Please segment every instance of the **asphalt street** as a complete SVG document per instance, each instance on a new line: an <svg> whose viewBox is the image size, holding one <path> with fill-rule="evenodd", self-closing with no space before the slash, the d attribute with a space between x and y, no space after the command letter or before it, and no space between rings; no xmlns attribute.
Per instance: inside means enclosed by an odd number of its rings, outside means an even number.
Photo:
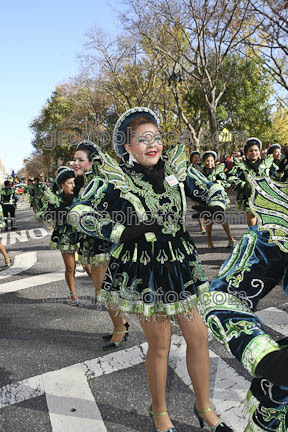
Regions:
<svg viewBox="0 0 288 432"><path fill-rule="evenodd" d="M130 329L128 341L115 351L107 352L102 350L102 335L111 330L111 323L105 310L95 305L93 285L87 275L79 270L76 274L76 286L83 308L71 307L67 301L68 290L64 278L64 267L60 252L49 248L50 230L36 221L28 205L21 201L17 210L17 231L1 232L0 236L14 262L10 269L0 271L0 432L136 432L153 431L152 423L147 414L150 403L150 394L146 383L144 362L147 345L136 317L129 316ZM238 432L244 431L246 421L239 405L249 389L250 377L231 355L209 335L209 344L211 360L211 398L219 415ZM185 344L178 327L174 324L167 387L167 398L170 415L176 427L182 432L195 432L201 430L193 413L194 396L185 365ZM222 263L229 253L224 232L221 225L214 225L213 238L216 249L208 250L206 236L200 235L198 223L190 220L188 228L195 240L203 264L210 280L215 277ZM258 312L264 323L276 339L288 335L287 320L288 306L287 299L279 286L258 304ZM233 204L230 210L231 228L237 241L247 229L244 218L236 217Z"/></svg>

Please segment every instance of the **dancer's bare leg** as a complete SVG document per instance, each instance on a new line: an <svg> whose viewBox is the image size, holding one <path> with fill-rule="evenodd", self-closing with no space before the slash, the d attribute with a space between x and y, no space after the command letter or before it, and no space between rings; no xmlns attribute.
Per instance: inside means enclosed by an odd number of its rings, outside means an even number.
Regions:
<svg viewBox="0 0 288 432"><path fill-rule="evenodd" d="M90 264L87 264L83 265L83 267L86 272L91 279L92 279L91 266Z"/></svg>
<svg viewBox="0 0 288 432"><path fill-rule="evenodd" d="M252 226L256 225L257 221L256 215L255 217L253 214L246 212L246 217L248 226Z"/></svg>
<svg viewBox="0 0 288 432"><path fill-rule="evenodd" d="M167 411L166 398L166 385L168 365L168 358L170 346L171 334L171 327L170 320L164 317L158 316L156 320L141 320L140 322L146 339L148 343L148 350L145 361L147 380L152 396L152 411L156 413ZM170 428L172 424L168 414L165 415L153 417L156 428L163 430Z"/></svg>
<svg viewBox="0 0 288 432"><path fill-rule="evenodd" d="M200 230L201 234L203 232L204 234L205 230L206 232L205 227L203 223L203 219L199 217L198 221L199 221Z"/></svg>
<svg viewBox="0 0 288 432"><path fill-rule="evenodd" d="M213 245L212 240L212 230L213 222L211 220L207 220L209 221L206 221L206 231L207 235L208 247L211 247Z"/></svg>
<svg viewBox="0 0 288 432"><path fill-rule="evenodd" d="M64 261L65 267L65 279L70 291L71 298L72 302L77 300L77 296L75 292L75 278L74 274L75 270L75 256L74 254L64 253L62 251L62 256Z"/></svg>
<svg viewBox="0 0 288 432"><path fill-rule="evenodd" d="M227 236L228 240L228 241L232 241L233 239L232 235L228 221L225 221L222 225L225 232Z"/></svg>
<svg viewBox="0 0 288 432"><path fill-rule="evenodd" d="M193 387L198 411L209 408L211 405L209 398L209 379L210 375L209 366L208 335L208 330L200 316L196 311L190 320L182 316L177 317L178 322L187 345L186 356L186 360L187 368ZM211 426L216 426L220 421L220 420L212 409L206 413L201 413L201 417Z"/></svg>
<svg viewBox="0 0 288 432"><path fill-rule="evenodd" d="M123 339L125 334L126 328L124 325L126 322L125 318L121 315L120 316L118 311L111 308L108 308L108 312L113 324L113 334L111 340L111 342L121 342ZM123 332L121 333L115 333L117 332Z"/></svg>
<svg viewBox="0 0 288 432"><path fill-rule="evenodd" d="M107 263L100 266L95 266L91 265L91 276L93 283L95 287L96 293L95 291L96 297L97 297L99 293L100 292L104 277L106 273L108 265L108 263Z"/></svg>
<svg viewBox="0 0 288 432"><path fill-rule="evenodd" d="M9 264L10 260L8 255L4 246L1 242L0 240L0 251L4 258L5 262L5 264Z"/></svg>

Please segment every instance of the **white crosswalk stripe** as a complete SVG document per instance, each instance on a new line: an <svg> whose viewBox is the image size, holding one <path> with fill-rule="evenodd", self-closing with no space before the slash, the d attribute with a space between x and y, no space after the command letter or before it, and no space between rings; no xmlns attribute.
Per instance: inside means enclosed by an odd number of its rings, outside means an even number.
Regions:
<svg viewBox="0 0 288 432"><path fill-rule="evenodd" d="M17 209L22 209L29 208L29 206L25 201L20 198L17 203Z"/></svg>
<svg viewBox="0 0 288 432"><path fill-rule="evenodd" d="M46 273L25 278L21 279L16 283L13 281L0 284L0 294L6 294L10 292L14 292L28 288L35 287L54 282L64 280L65 276L64 272L52 272L50 273ZM87 274L76 272L75 277L82 277ZM47 297L46 301L48 304L49 300ZM50 300L53 301L53 299ZM48 297L48 292L47 295Z"/></svg>
<svg viewBox="0 0 288 432"><path fill-rule="evenodd" d="M286 312L274 307L271 307L264 310L257 312L257 316L263 321L263 323L271 328L287 337L288 337L288 315Z"/></svg>
<svg viewBox="0 0 288 432"><path fill-rule="evenodd" d="M108 432L102 419L101 415L89 386L85 373L85 366L82 364L77 364L59 371L47 373L43 375L43 381L46 397L47 405L49 412L50 420L53 432L73 432L82 430L86 432Z"/></svg>
<svg viewBox="0 0 288 432"><path fill-rule="evenodd" d="M37 261L37 254L36 250L31 252L27 252L20 254L16 255L14 262L12 266L6 270L3 270L0 274L0 281L16 275L21 273L31 268ZM5 292L5 288L3 287L6 285L1 284L0 287L0 294L1 294ZM16 284L12 282L7 282L13 285L13 289L17 290L18 284L16 288Z"/></svg>
<svg viewBox="0 0 288 432"><path fill-rule="evenodd" d="M147 351L147 344L145 343L140 345L113 353L81 363L69 366L60 370L29 378L20 382L8 385L0 389L0 408L7 406L13 405L38 396L45 393L45 386L43 377L49 374L50 378L53 373L59 376L59 372L64 374L68 371L75 367L85 371L85 375L87 379L91 379L130 367L143 362Z"/></svg>

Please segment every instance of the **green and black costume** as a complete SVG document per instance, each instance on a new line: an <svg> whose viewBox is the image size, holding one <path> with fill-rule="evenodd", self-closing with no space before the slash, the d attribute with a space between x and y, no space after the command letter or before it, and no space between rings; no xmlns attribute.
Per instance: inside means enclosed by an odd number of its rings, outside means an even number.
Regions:
<svg viewBox="0 0 288 432"><path fill-rule="evenodd" d="M116 306L119 311L137 313L147 318L159 313L169 316L177 314L190 315L191 311L196 305L199 292L209 289L207 278L201 263L193 240L185 228L186 194L192 199L224 210L228 196L221 185L211 183L198 171L191 167L187 169L184 146L171 147L151 172L137 163L133 164L126 162L119 166L110 156L99 151L97 165L101 172L101 177L95 177L88 185L80 197L80 201L73 205L68 218L76 229L93 237L105 239L113 243L111 258L100 293L99 302Z"/></svg>
<svg viewBox="0 0 288 432"><path fill-rule="evenodd" d="M199 169L202 174L210 181L212 182L216 182L220 184L225 188L223 189L228 189L230 186L227 181L226 175L224 170L226 166L222 163L221 163L212 168L206 168L205 166L201 165Z"/></svg>
<svg viewBox="0 0 288 432"><path fill-rule="evenodd" d="M270 292L277 284L281 283L285 294L288 295L288 183L275 182L268 177L256 177L252 173L246 177L250 185L251 195L249 202L249 209L257 217L257 225L249 227L246 233L223 264L217 277L211 281L211 293L206 293L197 305L203 319L214 335L241 363L246 370L254 377L246 402L251 418L245 432L257 432L262 430L283 432L288 430L288 340L276 341L270 336L261 321L254 312L259 301Z"/></svg>
<svg viewBox="0 0 288 432"><path fill-rule="evenodd" d="M5 225L6 229L8 229L8 220L10 217L10 223L11 229L16 229L15 222L15 215L17 202L18 200L15 189L10 186L7 185L0 189L0 204L2 205L4 217Z"/></svg>
<svg viewBox="0 0 288 432"><path fill-rule="evenodd" d="M237 209L250 213L248 201L251 193L251 190L247 178L248 175L255 177L259 176L264 177L270 177L276 180L281 180L281 175L283 175L279 173L279 168L274 162L273 156L271 155L264 160L260 159L254 163L248 160L244 161L238 158L234 160L234 165L232 169L227 177L227 182L232 188L237 191L236 205Z"/></svg>
<svg viewBox="0 0 288 432"><path fill-rule="evenodd" d="M54 223L54 229L51 236L50 247L54 249L58 249L65 253L74 253L78 250L79 244L79 234L67 221L67 214L75 198L74 196L68 196L59 191L55 193L48 189L44 193L43 205L41 213L46 222L50 221Z"/></svg>
<svg viewBox="0 0 288 432"><path fill-rule="evenodd" d="M92 237L82 232L79 235L79 243L78 256L79 262L83 265L101 266L108 263L110 259L111 242L101 239ZM82 181L78 178L82 176L83 185L79 192L80 195L85 188L96 175L91 171L87 172L83 174L85 175L76 177L76 184Z"/></svg>
<svg viewBox="0 0 288 432"><path fill-rule="evenodd" d="M30 196L30 202L31 202L34 213L36 215L41 211L44 204L44 202L42 202L44 191L45 193L46 187L45 189L45 184L41 183L37 183L39 184L33 184L32 187L28 189Z"/></svg>

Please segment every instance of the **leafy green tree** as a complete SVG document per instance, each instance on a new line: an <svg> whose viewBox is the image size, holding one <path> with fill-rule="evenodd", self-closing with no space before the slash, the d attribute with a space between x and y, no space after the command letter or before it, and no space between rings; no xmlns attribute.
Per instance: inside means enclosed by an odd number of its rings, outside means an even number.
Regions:
<svg viewBox="0 0 288 432"><path fill-rule="evenodd" d="M71 83L62 85L57 87L50 98L42 109L40 114L30 125L34 133L34 138L32 143L36 151L42 156L45 169L51 173L61 164L65 164L72 159L72 155L75 150L76 145L83 139L91 139L95 141L99 140L99 144L101 144L101 136L100 131L104 130L104 125L106 110L109 105L108 99L98 87L96 82L89 81L82 76L74 79Z"/></svg>
<svg viewBox="0 0 288 432"><path fill-rule="evenodd" d="M273 94L273 82L271 76L263 69L261 60L255 57L251 58L237 56L233 56L226 59L226 68L233 70L233 79L231 78L227 84L225 91L217 108L217 121L220 130L225 127L230 131L243 132L248 136L256 136L260 138L265 142L268 138L271 131L272 123L272 117L271 113L272 109L271 97Z"/></svg>
<svg viewBox="0 0 288 432"><path fill-rule="evenodd" d="M276 142L277 142L283 146L288 146L288 110L283 108L279 106L276 112L273 113L272 124L272 128L270 140L271 143Z"/></svg>

